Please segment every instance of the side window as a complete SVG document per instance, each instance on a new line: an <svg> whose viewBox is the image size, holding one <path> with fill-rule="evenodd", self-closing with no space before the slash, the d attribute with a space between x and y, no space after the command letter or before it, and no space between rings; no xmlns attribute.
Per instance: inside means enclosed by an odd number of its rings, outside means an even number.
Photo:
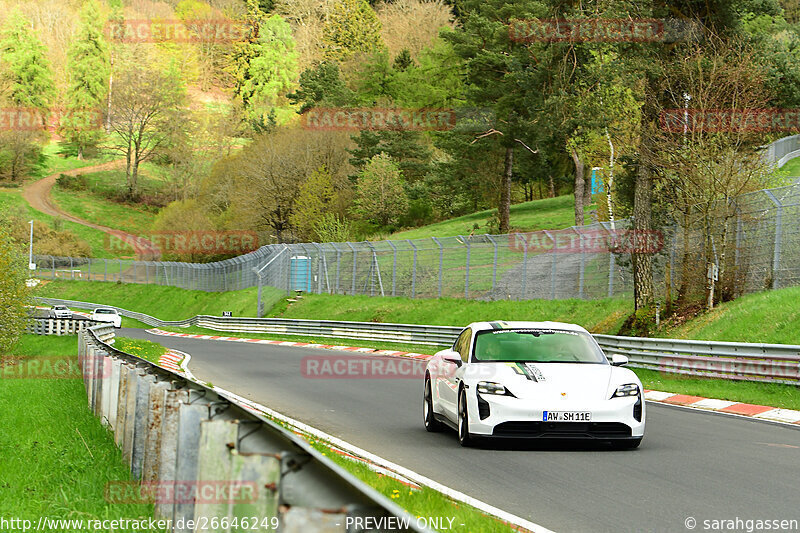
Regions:
<svg viewBox="0 0 800 533"><path fill-rule="evenodd" d="M472 337L472 331L468 327L461 335L458 342L458 346L457 350L460 354L463 362L466 363L469 361L471 339Z"/></svg>
<svg viewBox="0 0 800 533"><path fill-rule="evenodd" d="M463 347L464 343L468 343L469 335L469 329L464 329L455 341L452 349L457 352L462 353L464 349Z"/></svg>

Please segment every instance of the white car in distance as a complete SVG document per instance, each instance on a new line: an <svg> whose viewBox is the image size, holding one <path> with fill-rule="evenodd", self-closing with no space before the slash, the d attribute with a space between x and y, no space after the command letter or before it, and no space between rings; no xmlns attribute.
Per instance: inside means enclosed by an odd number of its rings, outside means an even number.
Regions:
<svg viewBox="0 0 800 533"><path fill-rule="evenodd" d="M121 317L115 308L96 308L91 314L90 319L94 321L112 323L114 327L119 328L121 327Z"/></svg>
<svg viewBox="0 0 800 533"><path fill-rule="evenodd" d="M49 318L58 319L71 319L73 315L72 311L68 307L61 305L53 305L48 311Z"/></svg>
<svg viewBox="0 0 800 533"><path fill-rule="evenodd" d="M425 371L423 414L427 431L438 431L448 426L456 430L462 447L481 439L591 439L607 441L619 449L638 448L645 432L645 406L642 383L633 371L621 367L629 360L623 355L614 355L609 361L593 337L581 326L555 322L495 322L472 323L462 331L452 348L438 352L428 363Z"/></svg>

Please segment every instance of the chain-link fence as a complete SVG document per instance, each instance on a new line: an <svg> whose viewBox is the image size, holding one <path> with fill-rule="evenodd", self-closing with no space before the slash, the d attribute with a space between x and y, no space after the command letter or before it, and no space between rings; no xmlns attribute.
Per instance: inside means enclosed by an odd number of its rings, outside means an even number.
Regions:
<svg viewBox="0 0 800 533"><path fill-rule="evenodd" d="M471 235L422 239L367 242L283 244L268 245L245 255L212 264L36 256L38 278L155 284L207 291L227 291L259 286L277 287L289 293L296 290L317 293L425 298L448 297L490 300L507 299L594 299L632 295L631 252L636 250L654 254L654 283L660 300L667 290L704 289L709 266L716 265L720 271L719 291L727 291L732 295L800 284L800 184L747 194L713 209L700 210L687 229L676 224L642 236L627 230L628 222L600 223L562 230L500 235Z"/></svg>
<svg viewBox="0 0 800 533"><path fill-rule="evenodd" d="M764 159L767 164L776 166L779 168L791 159L800 156L800 135L792 135L778 140L766 146L764 152Z"/></svg>

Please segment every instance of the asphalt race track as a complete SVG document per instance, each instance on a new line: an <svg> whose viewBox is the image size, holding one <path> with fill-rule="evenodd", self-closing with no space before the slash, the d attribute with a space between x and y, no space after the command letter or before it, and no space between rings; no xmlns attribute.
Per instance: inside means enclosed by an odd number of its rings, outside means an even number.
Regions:
<svg viewBox="0 0 800 533"><path fill-rule="evenodd" d="M421 416L422 380L412 379L309 379L302 376L300 362L304 356L336 355L348 358L348 353L289 347L152 336L143 330L121 329L117 335L154 341L191 354L190 368L196 376L290 416L455 489L555 531L616 532L664 531L686 532L685 520L691 516L699 522L695 531L703 531L703 521L717 519L800 519L800 429L755 420L647 403L647 433L639 450L614 452L602 444L588 445L564 443L461 449L453 432L432 435L424 430Z"/></svg>

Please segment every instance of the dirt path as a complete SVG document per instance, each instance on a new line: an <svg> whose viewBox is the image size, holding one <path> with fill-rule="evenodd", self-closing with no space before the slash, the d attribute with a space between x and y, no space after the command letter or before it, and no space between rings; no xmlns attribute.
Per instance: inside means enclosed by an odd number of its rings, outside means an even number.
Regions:
<svg viewBox="0 0 800 533"><path fill-rule="evenodd" d="M36 181L29 183L22 188L22 196L32 208L46 214L57 217L98 230L132 245L139 259L151 260L160 258L160 251L150 242L142 238L126 232L90 222L64 211L55 204L50 195L52 187L56 184L56 178L62 174L73 176L80 174L116 169L122 166L126 162L123 160L116 160L100 164L56 173Z"/></svg>

